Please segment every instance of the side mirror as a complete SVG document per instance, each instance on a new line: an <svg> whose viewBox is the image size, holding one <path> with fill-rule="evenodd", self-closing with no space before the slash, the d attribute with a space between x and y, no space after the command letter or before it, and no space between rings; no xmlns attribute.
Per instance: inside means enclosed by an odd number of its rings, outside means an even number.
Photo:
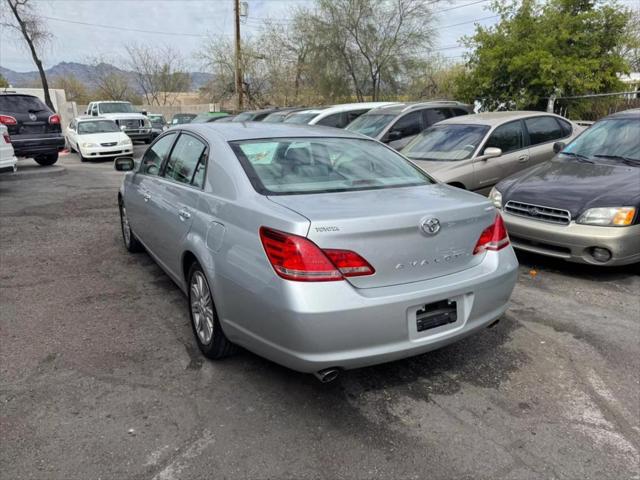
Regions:
<svg viewBox="0 0 640 480"><path fill-rule="evenodd" d="M147 114L148 112L143 110L142 112L141 110L141 114L145 116L147 116Z"/></svg>
<svg viewBox="0 0 640 480"><path fill-rule="evenodd" d="M502 155L502 150L499 148L493 147L489 147L484 150L483 155L486 159L498 157Z"/></svg>
<svg viewBox="0 0 640 480"><path fill-rule="evenodd" d="M555 142L553 145L553 150L556 154L562 151L566 146L567 145L563 142Z"/></svg>
<svg viewBox="0 0 640 480"><path fill-rule="evenodd" d="M125 172L134 170L135 164L133 157L116 157L114 161L114 167L116 171L121 171Z"/></svg>
<svg viewBox="0 0 640 480"><path fill-rule="evenodd" d="M387 142L395 141L400 139L402 136L402 132L399 130L391 130L387 135Z"/></svg>

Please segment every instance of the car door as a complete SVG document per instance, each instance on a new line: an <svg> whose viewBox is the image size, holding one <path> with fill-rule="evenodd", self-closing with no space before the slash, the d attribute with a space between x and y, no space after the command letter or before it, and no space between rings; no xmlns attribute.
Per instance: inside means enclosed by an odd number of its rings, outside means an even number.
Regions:
<svg viewBox="0 0 640 480"><path fill-rule="evenodd" d="M383 141L393 148L399 151L405 146L418 134L424 129L423 124L422 111L413 111L404 115L395 122L390 128Z"/></svg>
<svg viewBox="0 0 640 480"><path fill-rule="evenodd" d="M483 193L500 180L525 167L529 164L529 153L525 141L523 125L521 120L516 120L501 125L491 131L487 140L479 152L477 156L481 157L488 147L500 148L502 152L501 156L485 159L474 160L474 177L476 181L473 190L478 190Z"/></svg>
<svg viewBox="0 0 640 480"><path fill-rule="evenodd" d="M77 127L77 122L74 120L72 120L66 130L66 134L68 146L73 149L78 150L76 131Z"/></svg>
<svg viewBox="0 0 640 480"><path fill-rule="evenodd" d="M177 137L177 132L169 132L159 138L147 149L142 158L138 169L131 182L131 191L126 192L125 203L131 227L134 233L151 252L155 254L159 247L158 246L162 241L156 218L158 214L157 202L158 196L158 179L163 165Z"/></svg>
<svg viewBox="0 0 640 480"><path fill-rule="evenodd" d="M530 164L537 164L549 160L554 156L553 145L555 142L569 136L561 127L561 125L554 116L536 116L534 117L526 118L524 122L529 141Z"/></svg>
<svg viewBox="0 0 640 480"><path fill-rule="evenodd" d="M158 213L156 228L161 233L162 239L158 246L157 255L166 268L177 277L181 276L182 245L190 229L198 208L199 197L202 193L207 165L208 147L204 140L192 133L182 132L176 142L172 150L159 180L159 187L156 202Z"/></svg>

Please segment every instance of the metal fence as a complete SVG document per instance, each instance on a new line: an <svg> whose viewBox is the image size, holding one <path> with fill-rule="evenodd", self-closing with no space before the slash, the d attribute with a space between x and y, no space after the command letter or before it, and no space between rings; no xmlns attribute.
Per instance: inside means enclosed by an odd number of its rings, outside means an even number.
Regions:
<svg viewBox="0 0 640 480"><path fill-rule="evenodd" d="M634 91L587 95L560 97L555 98L551 103L553 112L573 120L594 121L616 112L634 108L640 108L640 90L632 90Z"/></svg>

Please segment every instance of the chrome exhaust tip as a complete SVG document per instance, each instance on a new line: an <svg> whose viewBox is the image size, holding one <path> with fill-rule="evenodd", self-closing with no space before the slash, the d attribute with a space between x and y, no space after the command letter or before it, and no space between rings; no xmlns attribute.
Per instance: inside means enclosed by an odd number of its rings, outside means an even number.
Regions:
<svg viewBox="0 0 640 480"><path fill-rule="evenodd" d="M323 383L328 383L333 381L339 377L340 370L336 368L329 368L313 373L319 381Z"/></svg>

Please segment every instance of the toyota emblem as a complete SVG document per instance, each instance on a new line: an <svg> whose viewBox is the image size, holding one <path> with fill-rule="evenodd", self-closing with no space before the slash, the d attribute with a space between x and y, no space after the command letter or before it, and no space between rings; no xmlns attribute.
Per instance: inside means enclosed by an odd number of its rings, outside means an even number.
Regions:
<svg viewBox="0 0 640 480"><path fill-rule="evenodd" d="M436 218L427 218L423 219L420 225L420 229L425 235L432 236L437 234L440 230L441 226L440 221Z"/></svg>

